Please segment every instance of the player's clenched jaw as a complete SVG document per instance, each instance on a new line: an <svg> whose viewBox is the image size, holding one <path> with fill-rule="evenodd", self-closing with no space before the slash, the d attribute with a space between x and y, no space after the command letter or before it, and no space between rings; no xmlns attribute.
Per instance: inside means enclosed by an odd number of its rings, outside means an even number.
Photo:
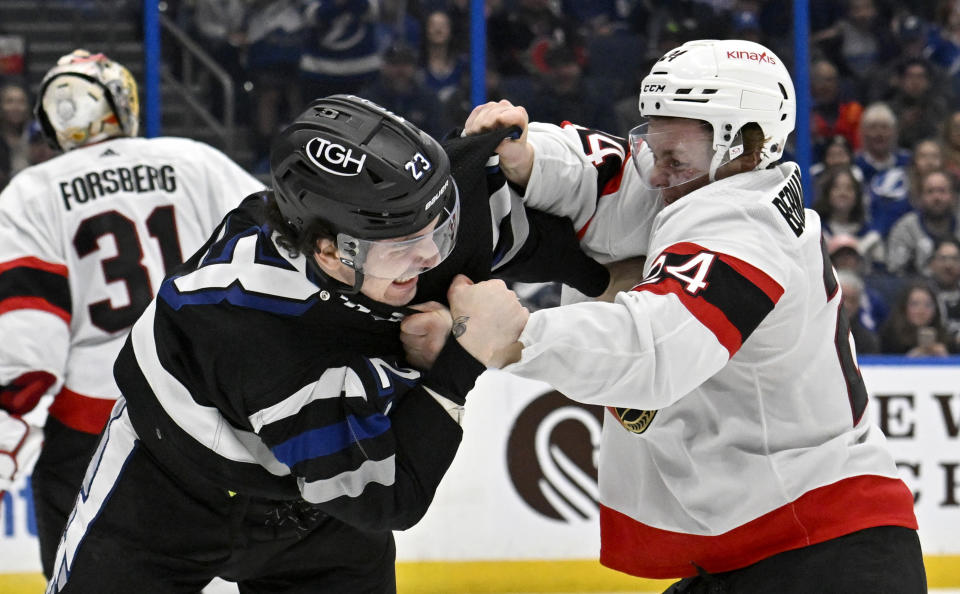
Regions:
<svg viewBox="0 0 960 594"><path fill-rule="evenodd" d="M392 306L406 305L414 298L420 274L436 266L443 258L433 233L439 220L435 218L431 223L415 234L390 240L372 242L364 258L365 271L360 292L371 299ZM336 245L331 239L321 238L317 244L317 251L314 256L321 269L331 277L347 285L354 285L356 271L342 262Z"/></svg>

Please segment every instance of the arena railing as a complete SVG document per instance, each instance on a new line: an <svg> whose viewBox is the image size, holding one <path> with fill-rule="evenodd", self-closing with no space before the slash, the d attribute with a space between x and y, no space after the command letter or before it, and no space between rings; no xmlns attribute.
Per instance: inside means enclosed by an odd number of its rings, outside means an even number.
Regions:
<svg viewBox="0 0 960 594"><path fill-rule="evenodd" d="M233 140L235 125L235 83L227 72L195 41L166 14L159 12L158 19L159 28L165 35L163 41L167 43L172 42L174 47L167 47L163 52L174 60L179 59L179 68L173 68L171 64L164 64L159 71L164 85L175 90L186 106L228 147ZM223 109L219 118L213 114L201 93L203 76L216 83L222 93Z"/></svg>

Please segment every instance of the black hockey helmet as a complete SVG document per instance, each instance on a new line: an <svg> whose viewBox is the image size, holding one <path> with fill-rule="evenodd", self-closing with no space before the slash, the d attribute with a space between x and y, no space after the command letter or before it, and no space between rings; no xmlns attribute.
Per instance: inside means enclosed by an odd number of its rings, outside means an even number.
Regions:
<svg viewBox="0 0 960 594"><path fill-rule="evenodd" d="M402 118L367 100L351 95L336 95L316 100L276 137L272 145L270 159L272 182L280 212L294 228L301 230L319 219L334 232L368 240L403 237L421 230L440 214L453 212L457 196L447 156L438 142Z"/></svg>
<svg viewBox="0 0 960 594"><path fill-rule="evenodd" d="M274 193L280 213L298 232L320 223L335 235L340 261L356 272L350 293L359 291L365 275L391 279L409 278L439 265L454 249L459 220L459 196L446 153L438 142L402 118L365 99L350 95L336 95L316 100L278 135L271 148L271 173Z"/></svg>

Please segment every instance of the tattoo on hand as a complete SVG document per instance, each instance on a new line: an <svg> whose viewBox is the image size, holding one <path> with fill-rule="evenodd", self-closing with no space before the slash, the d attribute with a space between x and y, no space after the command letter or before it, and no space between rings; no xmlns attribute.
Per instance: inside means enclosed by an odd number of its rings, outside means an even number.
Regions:
<svg viewBox="0 0 960 594"><path fill-rule="evenodd" d="M452 330L451 331L454 337L457 338L463 335L466 331L466 323L469 319L469 316L458 316L453 322Z"/></svg>

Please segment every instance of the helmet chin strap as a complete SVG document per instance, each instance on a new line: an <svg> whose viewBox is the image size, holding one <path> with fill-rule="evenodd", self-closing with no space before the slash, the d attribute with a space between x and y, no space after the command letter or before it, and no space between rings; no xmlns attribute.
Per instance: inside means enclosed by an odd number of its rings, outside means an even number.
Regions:
<svg viewBox="0 0 960 594"><path fill-rule="evenodd" d="M725 151L722 144L720 149L716 150L711 161L709 172L709 180L711 183L716 181L716 175L717 171L722 165L734 160L744 154L744 148L741 133L738 131L731 142L726 147Z"/></svg>
<svg viewBox="0 0 960 594"><path fill-rule="evenodd" d="M348 285L345 283L339 283L344 287L349 287L349 289L340 291L342 293L349 295L355 295L359 293L362 287L364 280L364 274L358 270L354 270L354 282L352 286Z"/></svg>
<svg viewBox="0 0 960 594"><path fill-rule="evenodd" d="M352 284L346 283L332 276L323 270L315 258L312 257L307 259L307 266L329 286L329 288L339 293L350 296L360 293L364 280L364 275L361 271L354 270L354 280Z"/></svg>
<svg viewBox="0 0 960 594"><path fill-rule="evenodd" d="M711 162L709 172L709 182L713 182L716 181L716 173L719 168L721 164L722 159L726 152L721 150L716 150Z"/></svg>

